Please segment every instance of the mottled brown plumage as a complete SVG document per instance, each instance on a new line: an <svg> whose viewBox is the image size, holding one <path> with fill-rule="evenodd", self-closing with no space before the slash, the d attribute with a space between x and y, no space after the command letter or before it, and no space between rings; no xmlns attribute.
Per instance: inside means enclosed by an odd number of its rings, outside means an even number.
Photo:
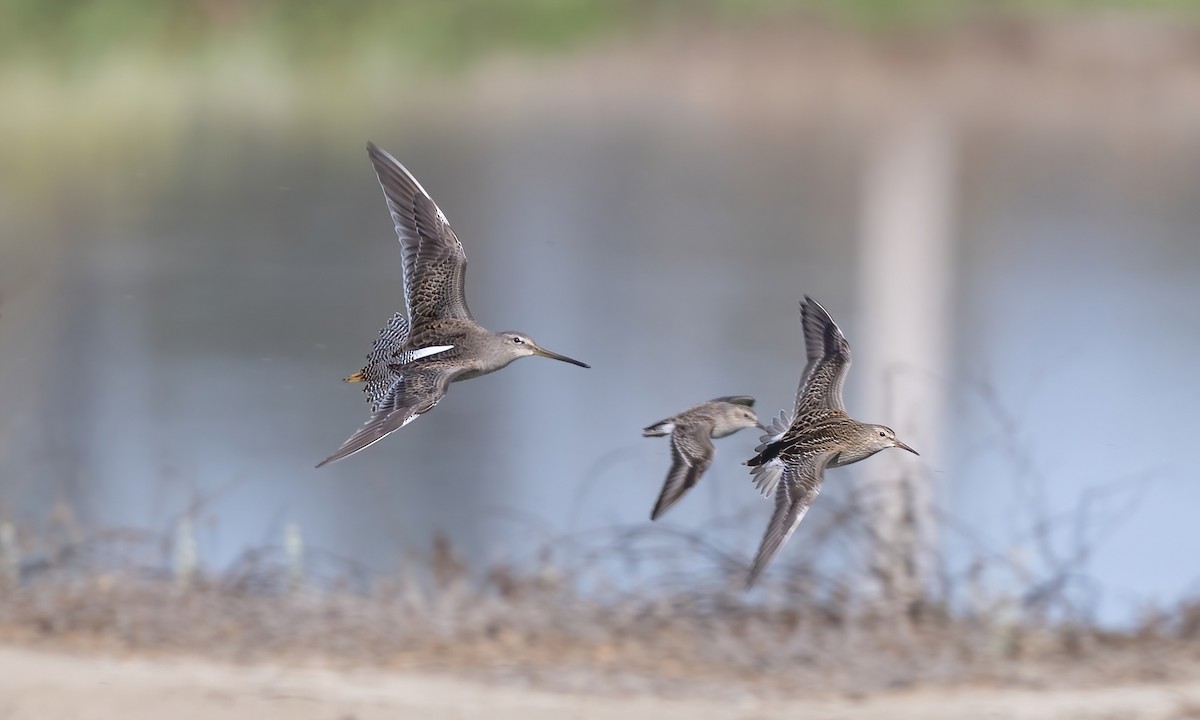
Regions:
<svg viewBox="0 0 1200 720"><path fill-rule="evenodd" d="M439 208L407 169L386 152L368 142L368 153L374 166L402 246L404 283L408 318L402 325L395 317L381 332L364 369L346 380L367 382L367 396L373 407L370 419L318 468L358 452L431 410L444 396L450 384L499 370L521 356L539 355L585 367L589 365L544 349L522 332L492 332L476 323L467 306L464 291L466 259L464 248Z"/></svg>
<svg viewBox="0 0 1200 720"><path fill-rule="evenodd" d="M765 496L775 492L775 509L746 581L749 588L794 531L819 493L824 471L827 467L839 467L862 460L886 448L897 447L918 454L913 449L897 439L894 431L885 426L861 423L849 417L844 408L841 390L851 361L849 344L826 310L806 295L801 307L807 362L797 393L794 417L789 423L783 414L756 449L757 455L746 463L752 467L756 485Z"/></svg>
<svg viewBox="0 0 1200 720"><path fill-rule="evenodd" d="M711 439L725 437L746 427L761 427L753 410L754 398L747 396L727 396L699 404L685 411L646 427L643 432L644 437L659 437L670 434L671 440L672 464L661 492L651 514L651 519L656 520L694 486L712 462L715 450Z"/></svg>

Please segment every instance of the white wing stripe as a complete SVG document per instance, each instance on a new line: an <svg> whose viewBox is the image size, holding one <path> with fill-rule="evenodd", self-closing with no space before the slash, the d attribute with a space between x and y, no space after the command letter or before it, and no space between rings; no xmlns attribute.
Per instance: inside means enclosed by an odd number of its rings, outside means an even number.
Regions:
<svg viewBox="0 0 1200 720"><path fill-rule="evenodd" d="M439 345L437 346L431 346L414 350L411 355L412 360L417 360L444 352L454 348L454 345Z"/></svg>

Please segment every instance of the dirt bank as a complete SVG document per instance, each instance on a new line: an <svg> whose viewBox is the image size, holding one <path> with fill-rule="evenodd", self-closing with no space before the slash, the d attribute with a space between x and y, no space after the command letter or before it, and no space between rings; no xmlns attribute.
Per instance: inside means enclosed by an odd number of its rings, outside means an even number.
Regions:
<svg viewBox="0 0 1200 720"><path fill-rule="evenodd" d="M854 718L858 720L958 720L962 718L1082 719L1095 718L1131 720L1200 718L1200 682L1181 684L1113 686L1098 689L1041 691L982 689L939 692L923 690L863 699L767 700L747 696L722 702L676 698L571 695L414 673L355 672L267 665L237 666L187 659L128 659L60 654L14 648L0 648L0 717L9 720L84 720L152 718L241 720L279 718L293 720L452 719L484 717L499 720L579 719L670 720L805 718L811 720Z"/></svg>

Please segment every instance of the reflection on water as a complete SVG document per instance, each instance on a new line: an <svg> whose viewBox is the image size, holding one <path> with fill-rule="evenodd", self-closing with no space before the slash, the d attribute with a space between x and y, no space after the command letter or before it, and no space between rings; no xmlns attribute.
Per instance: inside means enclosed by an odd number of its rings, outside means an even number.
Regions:
<svg viewBox="0 0 1200 720"><path fill-rule="evenodd" d="M5 511L38 518L56 498L68 497L94 524L161 528L202 498L198 542L205 561L223 566L247 547L275 541L285 520L300 523L308 543L383 569L442 529L474 558L520 553L558 533L645 522L669 460L666 443L640 438L642 425L711 396L751 393L765 416L790 402L803 360L796 300L808 292L830 307L853 342L861 308L853 306L859 153L845 137L754 138L723 131L683 134L655 126L587 127L568 132L549 122L503 129L382 132L373 138L408 164L448 214L471 259L467 297L478 319L492 329L518 329L594 367L588 371L536 358L453 389L435 411L371 449L331 468L313 470L367 415L358 388L338 381L359 364L378 328L401 303L399 249L359 136L318 143L207 131L180 149L163 174L145 171L146 157L103 167L65 167L45 208L9 208L0 219L16 262L6 272L0 351ZM1141 560L1164 541L1187 545L1194 474L1175 451L1191 446L1187 418L1200 396L1189 367L1200 348L1197 164L1128 169L1096 149L1013 143L963 148L954 306L956 354L949 457L922 457L944 503L1003 547L1021 507L1040 493L1053 508L1070 509L1084 487L1147 475L1155 481L1133 517L1107 534L1094 568L1098 577L1144 598L1181 592L1184 580ZM717 460L701 486L667 515L666 524L705 529L714 542L748 558L770 513L740 465L757 440L747 431L718 442ZM830 472L829 494L854 476L850 469ZM741 513L747 523L712 523Z"/></svg>

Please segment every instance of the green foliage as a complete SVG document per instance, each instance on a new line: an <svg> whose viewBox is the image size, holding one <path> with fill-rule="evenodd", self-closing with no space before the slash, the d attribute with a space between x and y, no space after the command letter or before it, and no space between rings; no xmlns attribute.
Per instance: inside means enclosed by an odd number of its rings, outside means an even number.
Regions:
<svg viewBox="0 0 1200 720"><path fill-rule="evenodd" d="M321 63L382 53L406 58L419 66L456 67L499 51L541 52L571 49L598 37L695 19L723 24L818 17L841 24L879 31L940 25L980 15L1030 17L1108 9L1167 13L1192 19L1200 16L1199 0L359 0L345 3L311 0L0 0L0 62L29 59L66 68L82 67L99 58L123 53L161 59L188 59L220 54L235 45L258 46L293 63Z"/></svg>
<svg viewBox="0 0 1200 720"><path fill-rule="evenodd" d="M348 4L317 0L183 0L172 2L145 0L0 0L0 58L31 57L68 66L85 63L104 53L142 53L168 58L219 53L231 45L249 40L296 62L332 60L380 50L399 53L436 65L463 63L480 55L509 48L524 50L558 49L572 46L600 32L636 23L639 5L631 2L601 2L597 0L521 0L513 3L490 0L362 0Z"/></svg>

